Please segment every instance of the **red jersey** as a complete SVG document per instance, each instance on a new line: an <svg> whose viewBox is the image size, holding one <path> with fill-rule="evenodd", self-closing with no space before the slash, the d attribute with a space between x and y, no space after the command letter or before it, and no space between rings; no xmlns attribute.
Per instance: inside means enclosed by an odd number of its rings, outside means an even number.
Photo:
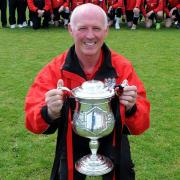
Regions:
<svg viewBox="0 0 180 180"><path fill-rule="evenodd" d="M144 0L125 0L125 10L133 10L135 8L139 8L141 12L142 12L145 17L146 15L146 11L144 7Z"/></svg>
<svg viewBox="0 0 180 180"><path fill-rule="evenodd" d="M159 11L162 11L163 9L163 0L146 0L146 11L148 12L152 10L156 13Z"/></svg>
<svg viewBox="0 0 180 180"><path fill-rule="evenodd" d="M85 0L71 0L71 10L75 10L73 9L76 8L76 7L85 3Z"/></svg>
<svg viewBox="0 0 180 180"><path fill-rule="evenodd" d="M51 1L49 0L27 0L28 6L30 10L31 11L35 12L39 9L47 11L50 11L51 9Z"/></svg>
<svg viewBox="0 0 180 180"><path fill-rule="evenodd" d="M177 7L175 8L180 8L180 0L168 0L168 4L172 7L170 8Z"/></svg>
<svg viewBox="0 0 180 180"><path fill-rule="evenodd" d="M133 10L135 7L140 8L142 3L143 4L144 4L144 0L125 0L125 9L128 10Z"/></svg>
<svg viewBox="0 0 180 180"><path fill-rule="evenodd" d="M52 8L55 9L53 8L58 8L63 5L64 7L68 7L69 5L69 0L51 0L52 2Z"/></svg>
<svg viewBox="0 0 180 180"><path fill-rule="evenodd" d="M107 7L109 8L111 5L113 9L121 8L122 9L122 13L125 14L124 0L107 0Z"/></svg>
<svg viewBox="0 0 180 180"><path fill-rule="evenodd" d="M104 0L85 0L85 3L91 3L99 6L107 13L106 1Z"/></svg>
<svg viewBox="0 0 180 180"><path fill-rule="evenodd" d="M164 9L163 7L165 14L166 12L166 15L170 16L170 12L171 8L177 7L175 8L180 8L180 0L164 0L164 7L163 5Z"/></svg>

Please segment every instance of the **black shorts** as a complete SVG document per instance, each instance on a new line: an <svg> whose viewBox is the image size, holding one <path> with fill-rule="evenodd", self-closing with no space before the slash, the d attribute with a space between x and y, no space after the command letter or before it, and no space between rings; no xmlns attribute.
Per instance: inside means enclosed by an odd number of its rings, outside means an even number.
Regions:
<svg viewBox="0 0 180 180"><path fill-rule="evenodd" d="M129 22L133 21L133 18L134 14L133 10L126 10L126 16L127 22Z"/></svg>

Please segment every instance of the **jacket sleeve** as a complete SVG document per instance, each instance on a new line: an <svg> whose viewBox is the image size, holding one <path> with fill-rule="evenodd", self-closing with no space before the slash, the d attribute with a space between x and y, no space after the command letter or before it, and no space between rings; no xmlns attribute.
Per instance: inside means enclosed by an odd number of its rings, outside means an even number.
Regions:
<svg viewBox="0 0 180 180"><path fill-rule="evenodd" d="M132 115L126 116L125 119L125 124L127 127L130 133L134 135L138 135L142 133L150 127L150 104L146 97L146 92L144 88L143 84L138 77L133 67L131 66L130 75L129 73L128 80L129 85L136 85L137 87L137 91L138 95L137 97L135 109Z"/></svg>
<svg viewBox="0 0 180 180"><path fill-rule="evenodd" d="M43 9L46 11L50 11L51 9L51 1L49 0L45 0L45 5Z"/></svg>
<svg viewBox="0 0 180 180"><path fill-rule="evenodd" d="M177 7L175 8L180 9L180 3L175 6Z"/></svg>
<svg viewBox="0 0 180 180"><path fill-rule="evenodd" d="M40 134L41 133L45 132L51 126L45 118L43 117L42 112L43 107L46 107L45 100L45 94L48 90L56 88L58 79L60 79L59 67L59 63L57 66L55 59L47 65L39 72L34 81L34 82L30 88L25 100L25 124L27 129L34 133Z"/></svg>
<svg viewBox="0 0 180 180"><path fill-rule="evenodd" d="M135 7L140 9L141 3L142 3L141 0L136 0L136 2Z"/></svg>
<svg viewBox="0 0 180 180"><path fill-rule="evenodd" d="M38 9L34 4L33 0L27 0L28 6L28 7L30 10L31 11L36 12Z"/></svg>
<svg viewBox="0 0 180 180"><path fill-rule="evenodd" d="M118 81L117 82L119 85L125 79L127 79L129 85L135 85L137 88L137 97L135 106L133 106L133 110L132 108L131 112L125 112L125 106L122 104L120 104L120 107L122 124L126 126L130 133L130 134L134 135L138 135L143 133L145 131L150 127L150 104L146 97L146 92L142 82L141 81L137 75L132 65L132 64L127 61L124 61L126 62L115 66L118 67L119 65L120 69L118 69L118 70L121 75Z"/></svg>
<svg viewBox="0 0 180 180"><path fill-rule="evenodd" d="M163 3L164 5L163 0L159 0L159 2L157 8L156 7L153 11L156 13L159 11L163 11Z"/></svg>
<svg viewBox="0 0 180 180"><path fill-rule="evenodd" d="M122 0L118 0L117 2L112 5L112 6L114 9L121 8L123 7L123 3Z"/></svg>

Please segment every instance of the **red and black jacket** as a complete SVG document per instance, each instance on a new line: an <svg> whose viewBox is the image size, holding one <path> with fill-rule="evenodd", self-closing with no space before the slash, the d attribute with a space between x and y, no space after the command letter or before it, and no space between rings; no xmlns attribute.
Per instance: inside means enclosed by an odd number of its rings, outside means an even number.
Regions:
<svg viewBox="0 0 180 180"><path fill-rule="evenodd" d="M86 79L84 72L79 64L74 45L66 52L56 58L42 69L37 76L27 95L25 108L26 114L26 128L35 133L51 134L58 130L56 153L51 176L51 179L55 179L58 171L60 159L62 156L66 156L68 167L68 180L73 180L74 175L74 163L80 156L89 154L89 139L77 136L72 130L72 118L75 105L75 101L70 98L65 102L61 112L61 117L53 121L49 118L44 98L44 95L48 90L56 88L58 79L64 79L64 86L65 86L71 89L81 85ZM117 167L120 162L120 151L122 130L125 124L131 134L137 135L142 133L149 128L150 122L149 118L150 105L146 98L146 93L142 83L136 74L130 62L122 56L108 49L108 47L104 44L102 48L104 59L101 67L97 72L94 79L103 81L107 78L116 78L116 84L120 84L125 79L127 79L129 83L138 87L138 96L136 104L130 112L125 113L125 109L123 105L119 104L119 100L116 96L111 103L115 119L115 127L113 132L109 135L100 139L99 153L109 157Z"/></svg>

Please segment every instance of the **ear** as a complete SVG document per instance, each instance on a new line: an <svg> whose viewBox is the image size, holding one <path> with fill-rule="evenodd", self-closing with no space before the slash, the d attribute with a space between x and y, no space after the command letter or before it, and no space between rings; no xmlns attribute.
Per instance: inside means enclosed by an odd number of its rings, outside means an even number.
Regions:
<svg viewBox="0 0 180 180"><path fill-rule="evenodd" d="M72 28L70 22L68 25L68 30L70 35L73 36Z"/></svg>
<svg viewBox="0 0 180 180"><path fill-rule="evenodd" d="M105 30L105 36L106 38L109 32L109 26L107 26Z"/></svg>

